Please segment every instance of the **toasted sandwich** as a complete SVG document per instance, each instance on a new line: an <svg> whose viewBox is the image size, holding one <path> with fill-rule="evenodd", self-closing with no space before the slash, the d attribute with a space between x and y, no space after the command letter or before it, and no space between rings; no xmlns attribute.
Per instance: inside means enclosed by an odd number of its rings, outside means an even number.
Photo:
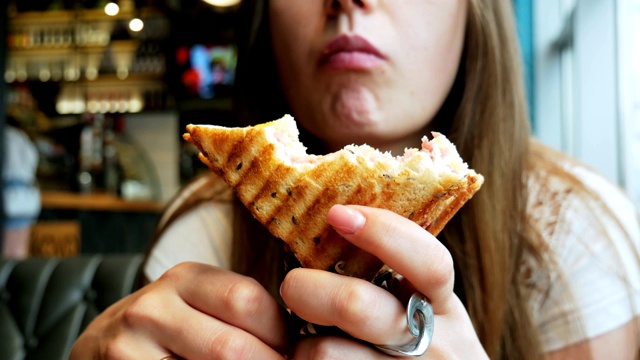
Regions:
<svg viewBox="0 0 640 360"><path fill-rule="evenodd" d="M255 218L276 237L281 239L303 267L328 270L351 276L372 280L383 264L375 257L354 246L340 236L326 221L327 212L335 204L357 204L387 209L414 221L432 234L437 235L451 218L481 187L484 179L462 160L454 145L443 134L433 133L432 139L422 138L422 149L406 149L404 155L395 157L366 145L349 145L336 152L321 156L309 154L298 138L299 133L295 120L288 115L278 120L250 127L232 128L210 125L188 125L184 139L196 145L200 152L199 158L214 172L221 176Z"/></svg>

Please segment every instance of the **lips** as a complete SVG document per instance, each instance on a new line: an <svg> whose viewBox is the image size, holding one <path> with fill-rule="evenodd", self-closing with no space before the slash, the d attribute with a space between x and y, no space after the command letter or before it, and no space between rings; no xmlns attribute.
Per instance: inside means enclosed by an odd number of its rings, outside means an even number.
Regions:
<svg viewBox="0 0 640 360"><path fill-rule="evenodd" d="M340 35L326 45L319 58L319 65L324 68L350 70L363 70L372 69L381 65L385 62L385 56L374 46L363 37L355 35Z"/></svg>

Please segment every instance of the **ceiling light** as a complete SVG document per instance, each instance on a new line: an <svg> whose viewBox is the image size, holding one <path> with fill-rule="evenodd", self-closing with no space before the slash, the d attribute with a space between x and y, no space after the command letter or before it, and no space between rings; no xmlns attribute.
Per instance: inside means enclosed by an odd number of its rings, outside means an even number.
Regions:
<svg viewBox="0 0 640 360"><path fill-rule="evenodd" d="M138 32L142 30L144 26L144 24L142 20L138 18L133 18L129 23L129 27L131 31Z"/></svg>
<svg viewBox="0 0 640 360"><path fill-rule="evenodd" d="M104 10L106 14L110 16L114 16L118 14L119 12L119 7L116 3L112 2L110 2L106 4Z"/></svg>
<svg viewBox="0 0 640 360"><path fill-rule="evenodd" d="M233 6L239 4L241 0L202 0L207 3L217 7L228 7Z"/></svg>

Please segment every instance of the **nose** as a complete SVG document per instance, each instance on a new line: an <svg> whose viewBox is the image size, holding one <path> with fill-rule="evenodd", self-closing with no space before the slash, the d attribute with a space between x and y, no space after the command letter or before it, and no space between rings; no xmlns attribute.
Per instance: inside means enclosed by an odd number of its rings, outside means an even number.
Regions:
<svg viewBox="0 0 640 360"><path fill-rule="evenodd" d="M326 8L328 16L337 16L342 12L347 13L351 13L357 9L364 10L368 10L372 7L374 0L326 0Z"/></svg>

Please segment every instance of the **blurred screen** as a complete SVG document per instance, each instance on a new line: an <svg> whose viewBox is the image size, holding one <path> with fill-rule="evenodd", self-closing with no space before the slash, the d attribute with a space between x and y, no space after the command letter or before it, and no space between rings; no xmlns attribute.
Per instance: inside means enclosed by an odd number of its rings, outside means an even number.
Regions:
<svg viewBox="0 0 640 360"><path fill-rule="evenodd" d="M175 60L180 77L180 81L187 96L207 99L229 96L230 89L234 81L237 58L237 54L236 47L232 45L213 45L196 44L189 46L180 46L176 49Z"/></svg>

